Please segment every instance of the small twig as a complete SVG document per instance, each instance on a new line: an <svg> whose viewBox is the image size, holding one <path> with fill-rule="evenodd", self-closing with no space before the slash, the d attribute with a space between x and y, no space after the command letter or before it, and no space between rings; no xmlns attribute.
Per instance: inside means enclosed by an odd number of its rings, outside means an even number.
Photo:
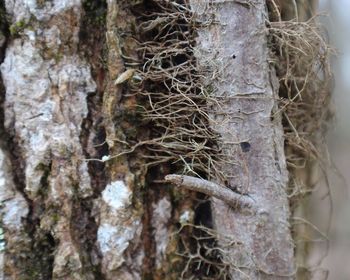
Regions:
<svg viewBox="0 0 350 280"><path fill-rule="evenodd" d="M256 3L250 0L245 0L247 1L243 0L216 0L212 2L210 1L207 2L214 4L224 3L233 2L243 6L247 8L251 8L251 7L256 5Z"/></svg>
<svg viewBox="0 0 350 280"><path fill-rule="evenodd" d="M185 188L191 190L203 193L212 196L221 200L225 202L232 207L237 208L252 208L254 203L253 199L246 195L238 194L228 188L206 180L190 176L182 175L171 174L164 177L166 181Z"/></svg>

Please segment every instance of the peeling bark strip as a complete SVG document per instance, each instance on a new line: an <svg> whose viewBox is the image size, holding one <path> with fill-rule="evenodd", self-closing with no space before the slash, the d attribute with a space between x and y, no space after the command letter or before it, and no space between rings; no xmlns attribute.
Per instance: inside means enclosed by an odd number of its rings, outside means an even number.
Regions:
<svg viewBox="0 0 350 280"><path fill-rule="evenodd" d="M225 104L213 110L213 128L221 134L224 143L245 139L250 139L243 147L226 144L222 147L225 154L233 155L239 166L223 165L222 170L227 174L229 186L234 186L241 192L251 194L259 211L255 214L244 214L238 211L233 211L224 201L212 198L212 208L216 229L220 233L234 236L236 240L244 245L244 250L227 251L224 260L232 265L231 275L233 279L292 279L294 274L293 245L288 224L289 212L288 201L286 192L287 174L283 146L282 128L279 119L271 120L274 109L277 91L276 78L273 70L269 68L265 20L267 16L265 1L261 0L251 1L207 1L191 0L191 8L203 21L215 14L215 23L198 31L197 59L200 67L205 68L212 64L217 74L208 78L215 88L214 94L216 98L225 100ZM221 111L226 111L226 117L222 116Z"/></svg>

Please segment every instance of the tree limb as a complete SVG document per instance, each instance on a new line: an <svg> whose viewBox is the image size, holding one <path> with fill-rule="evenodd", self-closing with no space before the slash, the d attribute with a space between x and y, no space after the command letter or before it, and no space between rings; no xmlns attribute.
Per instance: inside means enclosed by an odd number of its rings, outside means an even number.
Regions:
<svg viewBox="0 0 350 280"><path fill-rule="evenodd" d="M221 200L225 202L232 207L237 208L252 208L254 203L253 199L246 195L236 193L228 188L206 180L190 176L182 175L171 174L166 176L165 175L165 180L178 186L183 187L187 189L203 193L212 196Z"/></svg>

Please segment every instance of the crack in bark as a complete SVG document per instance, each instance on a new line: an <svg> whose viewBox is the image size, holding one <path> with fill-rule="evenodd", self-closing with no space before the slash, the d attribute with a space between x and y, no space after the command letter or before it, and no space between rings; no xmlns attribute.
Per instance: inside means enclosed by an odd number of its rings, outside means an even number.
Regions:
<svg viewBox="0 0 350 280"><path fill-rule="evenodd" d="M78 48L88 60L90 65L93 78L96 83L96 91L87 97L88 109L88 116L83 120L81 129L80 140L85 158L100 158L108 153L108 148L107 144L101 146L96 144L104 142L106 135L102 120L102 102L105 80L105 66L101 63L104 50L106 47L105 37L106 27L105 23L106 1L94 0L96 1L83 1L83 14L81 20L81 27L79 35L79 43ZM95 220L93 203L95 199L99 197L108 180L105 168L105 164L97 161L88 161L88 171L91 177L91 185L93 192L93 196L76 201L77 207L72 218L76 233L77 241L83 249L85 257L85 262L84 266L90 267L94 275L95 279L106 279L101 271L100 254L96 245L97 237L98 224Z"/></svg>

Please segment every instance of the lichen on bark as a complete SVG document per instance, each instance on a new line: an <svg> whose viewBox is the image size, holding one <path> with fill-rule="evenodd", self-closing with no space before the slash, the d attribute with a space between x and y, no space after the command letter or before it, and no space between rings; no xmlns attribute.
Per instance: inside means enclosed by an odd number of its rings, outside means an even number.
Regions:
<svg viewBox="0 0 350 280"><path fill-rule="evenodd" d="M56 251L51 270L53 279L91 279L92 275L83 262L83 253L71 224L76 197L83 199L92 195L90 178L80 142L81 125L88 113L87 102L88 93L95 91L95 83L91 77L89 65L77 54L79 38L81 7L80 1L50 1L39 7L35 1L6 1L6 10L10 19L10 24L15 24L22 21L26 23L20 33L10 39L6 52L5 60L0 67L6 91L5 110L5 127L19 147L19 152L24 170L23 174L24 192L28 200L30 211L25 220L32 223L32 243L38 244L28 256L27 266L31 267L30 257L40 254L40 241L34 239L44 235L50 235L52 250ZM20 271L18 277L29 277L27 271ZM35 277L46 277L38 270Z"/></svg>

